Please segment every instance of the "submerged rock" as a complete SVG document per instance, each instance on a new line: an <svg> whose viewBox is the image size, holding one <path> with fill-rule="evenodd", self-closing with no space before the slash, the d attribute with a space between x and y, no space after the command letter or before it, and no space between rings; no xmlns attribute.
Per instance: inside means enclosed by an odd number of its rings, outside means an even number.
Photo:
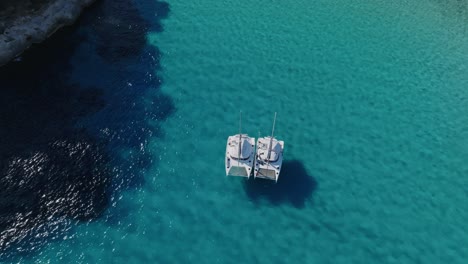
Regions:
<svg viewBox="0 0 468 264"><path fill-rule="evenodd" d="M20 54L34 43L40 43L57 30L63 26L72 24L76 19L84 8L96 0L18 0L16 1L8 0L0 2L0 66L8 62Z"/></svg>

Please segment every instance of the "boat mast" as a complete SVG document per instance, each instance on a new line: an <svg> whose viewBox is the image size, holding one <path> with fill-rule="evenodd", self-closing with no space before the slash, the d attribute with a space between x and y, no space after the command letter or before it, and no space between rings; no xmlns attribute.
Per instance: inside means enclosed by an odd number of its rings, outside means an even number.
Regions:
<svg viewBox="0 0 468 264"><path fill-rule="evenodd" d="M241 157L241 148L242 142L241 125L242 115L242 111L240 111L239 129L239 140L238 157L238 164L239 166L239 161Z"/></svg>
<svg viewBox="0 0 468 264"><path fill-rule="evenodd" d="M269 164L271 152L272 147L272 143L274 135L274 131L275 127L276 117L277 113L275 112L274 120L273 125L271 137L270 136L270 141L268 153L267 157L268 163Z"/></svg>

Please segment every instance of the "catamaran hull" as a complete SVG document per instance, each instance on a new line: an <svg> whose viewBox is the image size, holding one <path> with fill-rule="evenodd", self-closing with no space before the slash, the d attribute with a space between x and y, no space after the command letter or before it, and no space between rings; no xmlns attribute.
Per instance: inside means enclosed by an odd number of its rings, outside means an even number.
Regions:
<svg viewBox="0 0 468 264"><path fill-rule="evenodd" d="M278 181L282 166L283 158L284 141L277 141L281 148L275 161L266 161L261 159L260 156L262 151L266 151L259 148L260 143L266 139L259 138L257 142L257 147L255 163L254 174L254 178L260 178Z"/></svg>
<svg viewBox="0 0 468 264"><path fill-rule="evenodd" d="M248 142L251 146L251 150L246 154L249 157L245 159L237 159L233 157L232 153L230 153L230 149L229 145L232 140L236 140L239 136L230 136L227 141L226 149L225 162L226 176L236 176L245 177L249 178L252 175L255 153L254 155L255 138L251 138L244 134Z"/></svg>

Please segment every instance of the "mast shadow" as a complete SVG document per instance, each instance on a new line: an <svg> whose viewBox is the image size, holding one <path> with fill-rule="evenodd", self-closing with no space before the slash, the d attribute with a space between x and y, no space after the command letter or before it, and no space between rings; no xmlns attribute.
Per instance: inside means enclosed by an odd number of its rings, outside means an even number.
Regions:
<svg viewBox="0 0 468 264"><path fill-rule="evenodd" d="M277 183L268 180L258 179L252 179L245 182L244 187L246 193L251 200L257 203L265 199L274 205L278 205L282 203L288 203L297 208L303 208L307 199L311 197L318 185L314 177L308 174L302 162L298 160L289 160L283 162L283 165L281 173Z"/></svg>

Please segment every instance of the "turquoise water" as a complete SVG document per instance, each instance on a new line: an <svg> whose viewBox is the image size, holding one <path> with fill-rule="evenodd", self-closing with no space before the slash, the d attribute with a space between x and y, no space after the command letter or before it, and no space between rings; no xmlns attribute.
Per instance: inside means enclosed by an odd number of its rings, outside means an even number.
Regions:
<svg viewBox="0 0 468 264"><path fill-rule="evenodd" d="M104 100L102 108L79 119L75 126L82 127L93 135L107 140L113 187L108 205L99 218L88 222L73 222L34 252L13 258L20 262L203 263L467 263L468 259L468 33L468 5L455 1L348 1L342 0L176 1L166 3L150 1L131 2L132 9L143 22L121 21L112 12L129 6L108 8L97 6L92 12L103 9L100 18L113 28L125 28L131 35L135 26L144 37L113 45L121 39L98 39L106 30L93 32L94 19L74 30L86 36L70 54L67 82L98 88ZM275 134L285 142L285 163L277 185L259 180L225 177L224 156L226 136L237 133L239 109L243 111L243 131L255 137L270 134L273 112L278 112ZM145 42L138 49L124 50L139 41Z"/></svg>

